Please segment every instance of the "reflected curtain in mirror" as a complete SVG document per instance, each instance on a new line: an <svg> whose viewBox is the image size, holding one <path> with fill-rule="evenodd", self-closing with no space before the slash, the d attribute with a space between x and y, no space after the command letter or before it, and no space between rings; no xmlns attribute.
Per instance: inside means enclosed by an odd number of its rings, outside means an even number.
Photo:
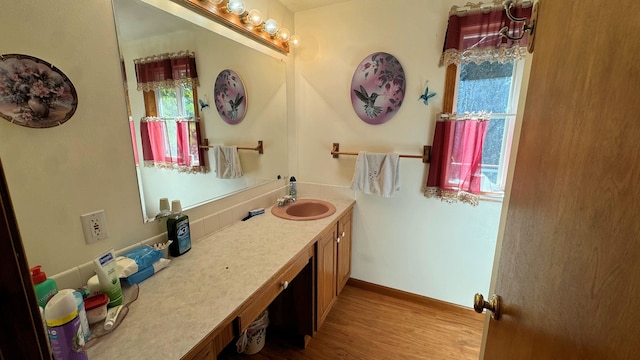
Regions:
<svg viewBox="0 0 640 360"><path fill-rule="evenodd" d="M155 117L145 117L141 119L140 126L144 165L147 167L153 167L169 169L173 169L180 172L193 173L198 173L206 171L203 161L203 152L199 145L200 133L199 122L192 118L186 118L166 119Z"/></svg>
<svg viewBox="0 0 640 360"><path fill-rule="evenodd" d="M169 53L150 56L134 60L137 83L137 89L143 91L148 91L165 88L173 88L179 86L189 86L193 87L199 85L195 57L194 53L188 50L175 53Z"/></svg>
<svg viewBox="0 0 640 360"><path fill-rule="evenodd" d="M478 116L463 115L458 118L454 115L443 114L436 124L428 176L426 186L425 196L439 198L443 201L451 203L461 201L477 207L479 200L481 180L482 149L489 122L488 114L483 113Z"/></svg>
<svg viewBox="0 0 640 360"><path fill-rule="evenodd" d="M500 30L504 27L508 27L508 33L514 36L519 36L522 31L522 24L509 19L504 8L502 0L494 0L493 3L468 4L463 7L455 6L451 7L443 52L439 65L444 66L472 62L481 63L486 61L493 62L497 61L501 62L517 60L522 58L526 55L528 38L526 32L520 40L512 40L500 35ZM530 19L532 11L533 1L517 1L511 12L516 17Z"/></svg>

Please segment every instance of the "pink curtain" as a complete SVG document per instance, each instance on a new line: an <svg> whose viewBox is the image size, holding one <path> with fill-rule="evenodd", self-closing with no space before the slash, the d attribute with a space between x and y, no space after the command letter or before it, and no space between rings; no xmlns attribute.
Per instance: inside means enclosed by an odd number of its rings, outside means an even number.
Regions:
<svg viewBox="0 0 640 360"><path fill-rule="evenodd" d="M436 124L431 153L431 159L426 186L425 196L439 198L443 201L451 203L461 201L477 206L479 202L481 179L482 149L489 122L489 118L483 115L477 118L468 116L458 119L441 119Z"/></svg>
<svg viewBox="0 0 640 360"><path fill-rule="evenodd" d="M174 169L180 172L194 173L206 171L203 160L203 151L199 147L200 131L199 126L199 122L191 118L169 119L165 119L154 117L146 117L141 120L140 125L141 139L143 154L143 158L145 167L153 167L170 169ZM175 132L168 131L170 127L175 127ZM175 133L175 138L170 138L170 133Z"/></svg>
<svg viewBox="0 0 640 360"><path fill-rule="evenodd" d="M203 150L199 146L200 133L199 122L195 121L191 118L180 119L176 122L177 130L178 157L177 157L176 161L179 167L184 169L188 168L193 169L189 172L193 172L194 168L199 173L203 167L204 169L203 158Z"/></svg>
<svg viewBox="0 0 640 360"><path fill-rule="evenodd" d="M496 61L503 62L516 60L525 56L528 37L526 33L521 40L511 40L499 34L500 29L506 26L510 35L514 37L521 35L523 23L511 21L507 16L501 0L486 4L468 4L464 7L455 6L451 8L443 52L440 62L440 66L472 62L481 63L487 61ZM532 10L532 2L523 3L519 2L511 10L512 15L518 18L530 19Z"/></svg>
<svg viewBox="0 0 640 360"><path fill-rule="evenodd" d="M197 70L195 59L195 55L187 50L176 53L170 53L150 56L134 60L138 90L146 91L155 90L161 88L173 88L183 85L195 86L199 85Z"/></svg>
<svg viewBox="0 0 640 360"><path fill-rule="evenodd" d="M135 133L135 125L131 118L131 116L129 119L130 131L132 143L134 154L135 165L139 167L139 158L137 145Z"/></svg>

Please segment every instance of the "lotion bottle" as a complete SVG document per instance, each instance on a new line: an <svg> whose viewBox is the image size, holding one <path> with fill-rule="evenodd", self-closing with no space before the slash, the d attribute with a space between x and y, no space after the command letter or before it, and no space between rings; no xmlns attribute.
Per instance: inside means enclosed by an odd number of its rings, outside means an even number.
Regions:
<svg viewBox="0 0 640 360"><path fill-rule="evenodd" d="M189 220L188 216L182 213L181 205L179 200L174 200L172 203L172 213L167 220L167 228L168 240L173 241L169 246L169 252L171 256L176 257L188 252L191 248L190 231Z"/></svg>

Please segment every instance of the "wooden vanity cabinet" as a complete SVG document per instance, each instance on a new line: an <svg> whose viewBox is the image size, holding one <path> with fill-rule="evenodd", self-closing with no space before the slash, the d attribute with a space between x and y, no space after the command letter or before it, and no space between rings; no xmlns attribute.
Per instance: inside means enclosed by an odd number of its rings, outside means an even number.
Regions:
<svg viewBox="0 0 640 360"><path fill-rule="evenodd" d="M352 211L351 209L339 219L335 227L326 231L320 237L317 242L317 312L316 331L320 329L326 317L337 298L349 279L351 270L351 240L352 218Z"/></svg>

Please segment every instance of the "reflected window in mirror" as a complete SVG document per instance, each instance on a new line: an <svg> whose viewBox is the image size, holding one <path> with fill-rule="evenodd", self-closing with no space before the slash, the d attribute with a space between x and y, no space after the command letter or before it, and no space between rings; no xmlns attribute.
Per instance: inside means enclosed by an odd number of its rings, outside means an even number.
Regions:
<svg viewBox="0 0 640 360"><path fill-rule="evenodd" d="M200 138L200 128L196 103L197 95L196 88L198 81L195 54L188 51L179 52L154 55L134 60L138 90L144 92L145 117L141 119L140 128L141 142L145 167L152 167L175 170L180 172L195 173L206 171L203 161L203 151L199 148Z"/></svg>

